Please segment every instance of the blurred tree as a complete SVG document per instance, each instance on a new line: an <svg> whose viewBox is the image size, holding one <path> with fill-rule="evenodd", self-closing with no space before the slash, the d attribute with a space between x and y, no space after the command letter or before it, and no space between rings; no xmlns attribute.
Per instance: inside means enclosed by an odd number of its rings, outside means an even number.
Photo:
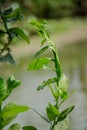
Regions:
<svg viewBox="0 0 87 130"><path fill-rule="evenodd" d="M77 16L87 16L87 0L73 0L74 6L75 7L74 10L74 14Z"/></svg>
<svg viewBox="0 0 87 130"><path fill-rule="evenodd" d="M24 14L27 15L34 15L40 18L59 18L63 17L76 16L87 16L87 0L16 0L12 1L14 0L8 0L10 1L7 0L7 5L10 2L15 2L19 3L20 7L21 7Z"/></svg>

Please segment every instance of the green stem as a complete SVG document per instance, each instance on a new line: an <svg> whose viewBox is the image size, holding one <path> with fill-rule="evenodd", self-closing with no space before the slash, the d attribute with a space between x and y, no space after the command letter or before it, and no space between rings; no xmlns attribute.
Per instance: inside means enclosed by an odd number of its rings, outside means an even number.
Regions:
<svg viewBox="0 0 87 130"><path fill-rule="evenodd" d="M52 50L54 55L55 65L57 77L60 78L61 76L61 70L60 63L56 49L55 47L55 51L53 50Z"/></svg>

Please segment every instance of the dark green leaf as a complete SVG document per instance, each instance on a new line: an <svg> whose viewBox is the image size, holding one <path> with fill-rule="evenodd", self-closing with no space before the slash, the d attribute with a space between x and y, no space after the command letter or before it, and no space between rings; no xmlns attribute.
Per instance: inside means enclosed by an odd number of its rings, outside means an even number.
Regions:
<svg viewBox="0 0 87 130"><path fill-rule="evenodd" d="M33 126L25 126L24 125L23 130L36 130L38 129Z"/></svg>
<svg viewBox="0 0 87 130"><path fill-rule="evenodd" d="M30 108L28 106L24 106L18 105L13 102L9 103L2 109L2 120L3 128L5 126L15 119L18 114L24 112L28 110Z"/></svg>
<svg viewBox="0 0 87 130"><path fill-rule="evenodd" d="M27 35L25 34L23 30L17 27L9 29L10 32L14 33L15 36L18 36L24 40L28 43L29 43L29 39Z"/></svg>
<svg viewBox="0 0 87 130"><path fill-rule="evenodd" d="M0 57L0 61L3 62L8 62L14 65L15 65L15 62L11 54L9 53L5 54L7 55L1 56Z"/></svg>
<svg viewBox="0 0 87 130"><path fill-rule="evenodd" d="M44 47L35 54L35 58L36 57L45 52L49 47L50 46L46 46Z"/></svg>
<svg viewBox="0 0 87 130"><path fill-rule="evenodd" d="M2 98L2 95L3 97L6 92L6 87L5 87L3 78L0 77L0 98Z"/></svg>
<svg viewBox="0 0 87 130"><path fill-rule="evenodd" d="M51 84L57 82L59 79L55 77L55 78L48 79L47 81L43 81L41 85L37 88L37 90L41 90L42 89L46 86Z"/></svg>
<svg viewBox="0 0 87 130"><path fill-rule="evenodd" d="M12 11L7 14L8 13L4 12L3 13L4 20L5 18L8 22L14 19L16 20L20 20L22 18L22 14L20 9L18 8L16 8L16 9Z"/></svg>
<svg viewBox="0 0 87 130"><path fill-rule="evenodd" d="M32 63L28 66L28 70L35 70L44 69L44 65L46 65L52 60L50 58L46 57L41 57L43 58L38 58L32 61Z"/></svg>
<svg viewBox="0 0 87 130"><path fill-rule="evenodd" d="M14 124L11 126L10 127L8 130L20 130L20 124L16 124L18 123Z"/></svg>
<svg viewBox="0 0 87 130"><path fill-rule="evenodd" d="M61 112L58 118L58 122L59 122L65 119L70 112L74 109L74 106L72 106L68 108Z"/></svg>
<svg viewBox="0 0 87 130"><path fill-rule="evenodd" d="M7 89L11 91L13 89L19 86L21 82L18 80L13 77L15 76L11 76L7 81Z"/></svg>

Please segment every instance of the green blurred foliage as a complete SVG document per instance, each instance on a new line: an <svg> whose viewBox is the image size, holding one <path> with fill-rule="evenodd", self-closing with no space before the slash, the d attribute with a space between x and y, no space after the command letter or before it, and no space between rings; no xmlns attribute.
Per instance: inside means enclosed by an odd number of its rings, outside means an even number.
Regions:
<svg viewBox="0 0 87 130"><path fill-rule="evenodd" d="M19 3L20 6L25 14L26 15L32 15L36 16L40 18L59 18L63 17L76 16L87 16L87 0L16 0L12 1L14 0L9 0L9 2L15 2ZM8 3L8 0L7 1Z"/></svg>

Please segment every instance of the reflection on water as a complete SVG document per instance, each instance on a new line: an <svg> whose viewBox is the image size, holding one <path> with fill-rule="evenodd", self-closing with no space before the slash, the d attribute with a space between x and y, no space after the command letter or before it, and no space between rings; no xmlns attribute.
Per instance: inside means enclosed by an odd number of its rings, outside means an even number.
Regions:
<svg viewBox="0 0 87 130"><path fill-rule="evenodd" d="M65 74L69 77L70 81L70 89L77 88L77 90L71 98L67 101L65 105L68 104L74 104L76 105L75 110L71 113L70 118L71 122L70 125L69 130L87 130L87 102L86 104L87 96L87 63L86 59L87 51L87 44L85 41L84 43L65 46L66 47L61 48L60 52L60 56L63 70L64 70ZM22 84L21 87L17 88L11 95L7 100L6 102L8 101L12 101L14 100L21 104L29 105L39 110L45 114L45 108L49 100L50 101L52 102L53 100L51 97L51 95L48 89L46 88L42 91L38 92L37 93L36 88L41 82L42 81L54 75L52 72L46 71L35 72L24 72L24 71L17 75L22 80ZM49 128L48 124L47 124L39 117L31 111L19 116L19 118L15 121L19 121L22 125L36 125L38 129L39 130L48 130Z"/></svg>

